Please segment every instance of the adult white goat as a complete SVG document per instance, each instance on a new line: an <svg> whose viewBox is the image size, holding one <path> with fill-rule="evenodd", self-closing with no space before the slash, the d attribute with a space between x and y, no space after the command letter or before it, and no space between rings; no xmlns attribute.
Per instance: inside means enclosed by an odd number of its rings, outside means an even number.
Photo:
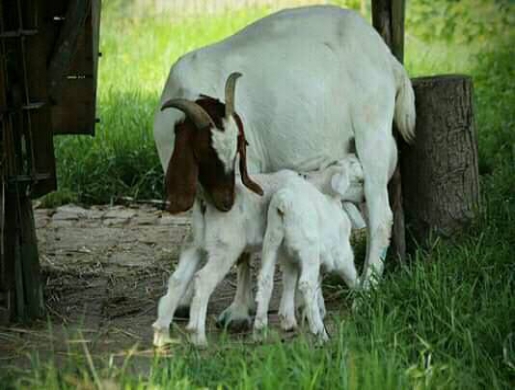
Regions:
<svg viewBox="0 0 515 390"><path fill-rule="evenodd" d="M245 162L251 173L276 171L285 168L301 171L315 170L346 156L349 139L355 137L357 150L364 172L368 222L368 245L363 279L366 287L375 273L381 275L391 233L392 215L388 200L387 184L397 162L397 147L391 130L394 118L402 138L409 141L414 137L415 110L413 89L404 68L394 57L377 32L358 13L333 6L312 6L282 11L261 19L222 41L186 54L173 65L161 97L161 106L170 107L179 99L184 103L181 110L171 108L156 113L154 124L155 141L163 168L166 172L169 210L173 213L188 210L193 204L198 182L203 188L209 202L222 211L230 210L234 202L234 162L240 154L240 170L244 183L256 193L260 190L247 176ZM221 316L228 322L237 319L248 321L251 300L249 268L247 262L241 260L235 301ZM224 81L235 71L245 74L238 87L238 110L234 113L231 101L219 102L223 98ZM237 134L243 134L243 128L250 146L246 160L244 143L235 140Z"/></svg>

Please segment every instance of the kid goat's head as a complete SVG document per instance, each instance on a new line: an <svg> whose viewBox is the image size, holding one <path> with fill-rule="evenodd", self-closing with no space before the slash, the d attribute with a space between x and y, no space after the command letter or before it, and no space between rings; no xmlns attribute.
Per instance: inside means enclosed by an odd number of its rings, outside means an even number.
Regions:
<svg viewBox="0 0 515 390"><path fill-rule="evenodd" d="M261 187L249 178L246 165L246 149L247 143L244 135L243 124L240 118L235 111L235 91L236 81L242 74L235 72L228 77L225 88L225 104L214 98L203 95L195 101L183 99L172 99L164 103L160 109L175 108L181 110L186 116L185 120L175 126L175 141L174 148L165 177L165 185L167 196L166 209L173 214L185 211L191 208L195 199L197 183L200 183L208 200L220 211L229 211L234 204L235 188L235 161L239 153L239 167L242 181L244 185L257 194L263 195Z"/></svg>

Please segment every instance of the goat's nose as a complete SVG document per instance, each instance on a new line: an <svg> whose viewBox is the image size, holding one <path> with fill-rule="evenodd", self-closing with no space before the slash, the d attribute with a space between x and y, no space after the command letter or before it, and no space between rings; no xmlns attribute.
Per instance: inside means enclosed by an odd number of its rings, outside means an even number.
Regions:
<svg viewBox="0 0 515 390"><path fill-rule="evenodd" d="M231 209L233 203L232 198L228 197L223 200L222 205L224 209L224 211L227 211Z"/></svg>

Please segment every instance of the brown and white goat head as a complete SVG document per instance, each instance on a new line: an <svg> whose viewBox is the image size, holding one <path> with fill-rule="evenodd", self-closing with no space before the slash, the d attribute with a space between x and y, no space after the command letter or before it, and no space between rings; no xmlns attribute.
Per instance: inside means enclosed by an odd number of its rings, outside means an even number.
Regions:
<svg viewBox="0 0 515 390"><path fill-rule="evenodd" d="M192 207L196 195L197 183L201 185L208 201L221 211L229 211L234 204L235 192L235 164L237 155L239 155L239 166L242 183L248 188L258 194L263 195L261 187L250 179L246 165L246 149L247 143L244 135L243 124L240 117L236 114L234 101L236 81L242 74L235 72L228 77L225 88L225 104L214 98L203 95L195 101L183 99L170 99L162 105L161 109L174 108L181 110L186 116L185 120L175 126L175 140L174 149L168 165L165 177L165 186L167 195L166 208L170 213L177 213L185 211Z"/></svg>

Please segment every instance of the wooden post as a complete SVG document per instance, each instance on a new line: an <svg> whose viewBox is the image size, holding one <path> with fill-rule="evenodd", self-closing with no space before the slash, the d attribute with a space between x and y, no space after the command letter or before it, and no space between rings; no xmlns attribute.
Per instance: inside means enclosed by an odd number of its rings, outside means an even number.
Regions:
<svg viewBox="0 0 515 390"><path fill-rule="evenodd" d="M418 243L425 244L432 231L444 236L448 236L462 229L474 216L479 206L480 194L479 190L477 144L472 101L473 91L471 78L462 74L419 78L413 80L416 97L417 117L416 136L414 144L402 150L403 161L402 170L406 217L409 231Z"/></svg>
<svg viewBox="0 0 515 390"><path fill-rule="evenodd" d="M373 25L383 38L399 62L403 63L404 47L404 32L405 4L405 0L372 0L372 19ZM401 261L405 260L406 254L405 224L404 218L401 175L401 170L402 160L399 154L399 161L388 186L390 204L393 214L392 245L392 251ZM397 135L397 131L394 131L398 145L404 142Z"/></svg>

